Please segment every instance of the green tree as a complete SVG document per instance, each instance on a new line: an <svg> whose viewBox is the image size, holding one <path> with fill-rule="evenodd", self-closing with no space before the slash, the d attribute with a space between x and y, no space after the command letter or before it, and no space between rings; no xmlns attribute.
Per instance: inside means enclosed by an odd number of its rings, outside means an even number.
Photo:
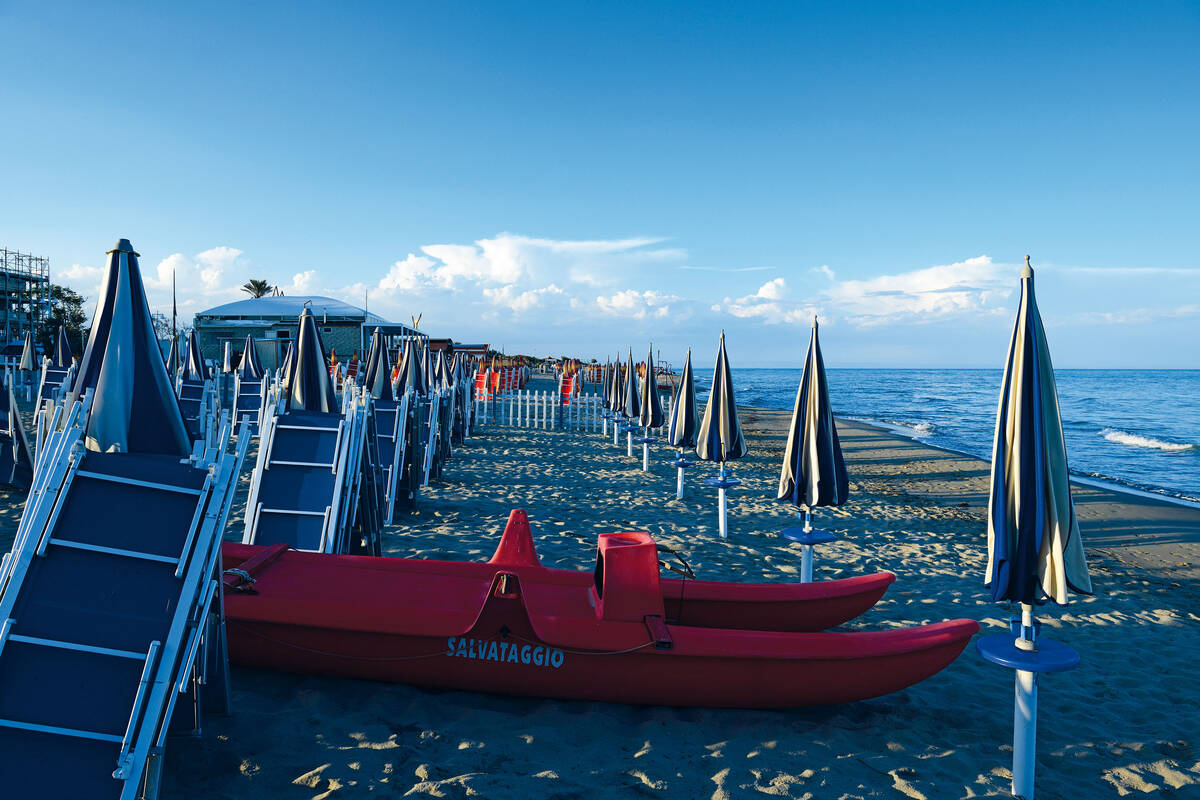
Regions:
<svg viewBox="0 0 1200 800"><path fill-rule="evenodd" d="M65 327L70 345L76 356L82 355L86 329L88 322L84 307L87 298L67 287L51 284L49 288L50 298L50 313L41 326L39 334L39 342L47 354L52 352L60 325Z"/></svg>
<svg viewBox="0 0 1200 800"><path fill-rule="evenodd" d="M264 280L253 279L245 283L241 288L242 291L246 292L256 299L270 294L274 288L268 281Z"/></svg>

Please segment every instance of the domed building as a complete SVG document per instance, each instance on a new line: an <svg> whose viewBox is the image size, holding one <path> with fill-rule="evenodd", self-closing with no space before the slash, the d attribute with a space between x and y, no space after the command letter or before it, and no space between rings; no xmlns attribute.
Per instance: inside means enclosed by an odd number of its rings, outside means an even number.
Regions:
<svg viewBox="0 0 1200 800"><path fill-rule="evenodd" d="M253 337L261 360L265 367L273 369L282 361L288 346L296 337L298 316L306 305L312 310L326 354L335 349L340 359L348 359L356 351L360 357L365 354L373 330L378 326L389 339L396 340L413 337L427 338L425 334L403 324L389 322L378 315L342 301L322 296L266 296L237 301L212 308L195 315L194 324L203 357L218 360L222 357L225 342L231 342L234 353L240 355L247 334Z"/></svg>

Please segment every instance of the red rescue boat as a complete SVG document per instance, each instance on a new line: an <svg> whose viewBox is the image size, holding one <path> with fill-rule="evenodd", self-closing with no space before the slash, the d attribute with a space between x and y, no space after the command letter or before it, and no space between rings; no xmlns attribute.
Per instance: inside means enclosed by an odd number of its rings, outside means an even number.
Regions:
<svg viewBox="0 0 1200 800"><path fill-rule="evenodd" d="M524 514L515 511L496 554L488 564L319 554L227 543L222 547L226 574L225 608L231 655L236 663L283 670L447 688L570 699L687 706L786 707L847 702L896 691L931 676L952 662L979 627L975 621L961 620L901 630L829 633L796 632L806 602L822 608L813 587L843 582L794 586L659 580L658 549L649 533L601 534L594 573L547 569L538 563ZM872 604L895 577L887 575L882 587L873 588ZM749 629L736 614L752 617L761 629ZM763 605L743 599L758 592ZM785 593L803 587L803 596Z"/></svg>

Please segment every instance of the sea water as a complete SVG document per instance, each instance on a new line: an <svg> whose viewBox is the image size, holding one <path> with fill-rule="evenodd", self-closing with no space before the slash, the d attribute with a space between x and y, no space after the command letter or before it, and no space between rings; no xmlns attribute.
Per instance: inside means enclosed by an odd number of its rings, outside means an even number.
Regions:
<svg viewBox="0 0 1200 800"><path fill-rule="evenodd" d="M1200 503L1200 370L1059 370L1055 373L1070 470L1074 475ZM836 415L883 425L916 440L990 460L1002 374L1000 370L865 369L828 369L831 402ZM791 411L801 373L799 369L734 369L733 374L737 404ZM711 370L696 370L698 396L705 397L711 380Z"/></svg>

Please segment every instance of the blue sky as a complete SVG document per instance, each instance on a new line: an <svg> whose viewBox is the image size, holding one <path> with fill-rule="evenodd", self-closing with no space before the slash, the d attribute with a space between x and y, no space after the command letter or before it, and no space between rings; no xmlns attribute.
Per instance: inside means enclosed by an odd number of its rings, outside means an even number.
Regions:
<svg viewBox="0 0 1200 800"><path fill-rule="evenodd" d="M0 244L49 256L56 278L94 296L104 252L118 236L135 242L156 304L169 305L169 274L178 274L182 310L197 311L228 300L248 277L268 278L289 292L339 296L401 321L418 312L430 333L502 345L509 351L603 356L651 340L676 362L689 345L707 362L724 327L734 366L799 365L812 312L821 315L824 356L830 366L1001 366L1016 302L1018 264L1031 252L1056 365L1064 367L1200 367L1200 103L1200 6L1190 3L870 4L314 4L48 4L0 1L0 109Z"/></svg>

